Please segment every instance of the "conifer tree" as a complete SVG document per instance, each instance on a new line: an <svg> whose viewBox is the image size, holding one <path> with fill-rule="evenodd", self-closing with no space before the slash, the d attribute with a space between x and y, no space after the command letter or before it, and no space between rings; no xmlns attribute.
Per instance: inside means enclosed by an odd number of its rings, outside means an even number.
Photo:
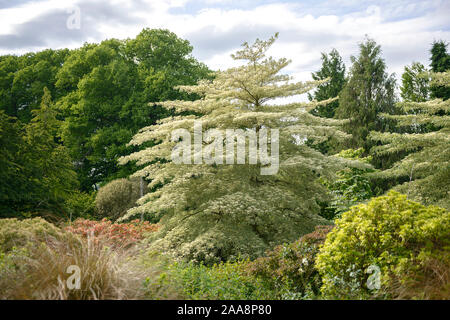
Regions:
<svg viewBox="0 0 450 320"><path fill-rule="evenodd" d="M349 80L339 96L339 106L336 111L336 115L340 118L350 118L350 123L344 128L353 135L352 147L363 147L367 150L371 147L365 139L371 130L384 130L387 123L377 115L383 112L393 112L396 100L394 92L395 84L395 76L386 74L386 65L384 60L381 56L381 47L373 40L368 38L364 42L360 44L360 53L358 57L351 56L352 66L350 71Z"/></svg>
<svg viewBox="0 0 450 320"><path fill-rule="evenodd" d="M31 173L29 179L38 186L33 195L35 198L35 210L52 208L61 210L65 199L78 185L72 161L66 148L60 142L59 130L61 121L57 119L57 112L52 104L50 92L45 86L40 108L32 111L33 117L30 122L26 127L25 140L28 145L28 151L26 155L28 163L27 170Z"/></svg>
<svg viewBox="0 0 450 320"><path fill-rule="evenodd" d="M16 118L8 116L3 110L0 110L0 199L0 217L13 216L16 212L20 204L24 203L27 196L30 192L30 188L28 173L25 169L29 168L29 165L22 155L26 146L22 136L22 132L20 124Z"/></svg>
<svg viewBox="0 0 450 320"><path fill-rule="evenodd" d="M138 201L139 206L130 210L120 221L144 214L149 218L161 218L162 229L153 240L151 246L180 258L211 263L238 257L256 257L274 245L293 240L313 230L314 225L328 223L316 213L320 212L317 201L326 199L326 189L317 181L319 176L330 176L346 163L357 165L361 163L336 157L327 157L305 143L308 139L320 144L332 135L344 139L349 137L339 129L343 120L319 118L309 113L318 103L293 103L285 105L274 105L269 103L272 99L306 93L324 81L292 82L291 77L278 73L291 62L283 59L266 58L266 52L276 39L276 35L266 41L258 40L252 45L243 43L243 48L231 56L236 60L245 60L247 64L216 73L214 81L202 80L195 86L178 86L181 91L198 94L202 98L195 101L169 101L158 103L167 108L174 108L180 115L161 120L158 124L141 129L130 143L138 146L149 141L159 141L157 145L121 158L122 165L134 160L144 168L134 174L150 180L148 187L150 192ZM271 132L268 147L272 156L279 141L279 169L268 173L270 166L261 152L262 142L258 140L259 153L257 159L253 158L250 145L250 137L254 134L260 137ZM226 135L230 129L242 130L240 137L244 137L245 164L229 164L239 162L238 152L225 158L223 154L235 137ZM188 151L194 151L184 159L190 164L177 164L172 159L173 149L181 143L186 143ZM191 130L200 123L204 132L204 141L194 135L194 148L191 147L191 137L171 136L178 130ZM201 141L202 151L195 142ZM332 101L325 99L324 104Z"/></svg>
<svg viewBox="0 0 450 320"><path fill-rule="evenodd" d="M448 44L441 40L434 42L430 51L431 55L430 59L431 61L430 66L432 72L438 73L445 72L450 70L450 54L447 53L447 48ZM431 94L432 98L441 98L445 100L450 98L450 88L444 86L436 85L431 87Z"/></svg>
<svg viewBox="0 0 450 320"><path fill-rule="evenodd" d="M450 183L450 100L435 99L424 102L403 102L398 104L403 111L401 115L384 114L383 116L397 121L398 126L407 129L410 133L390 133L372 132L370 138L384 144L373 148L372 152L378 155L407 152L407 156L395 163L393 167L381 172L374 173L374 176L383 179L394 179L402 183L394 188L403 193L408 194L410 198L425 204L435 204L450 209L450 192L448 187ZM431 85L450 88L450 72L444 73L431 73Z"/></svg>

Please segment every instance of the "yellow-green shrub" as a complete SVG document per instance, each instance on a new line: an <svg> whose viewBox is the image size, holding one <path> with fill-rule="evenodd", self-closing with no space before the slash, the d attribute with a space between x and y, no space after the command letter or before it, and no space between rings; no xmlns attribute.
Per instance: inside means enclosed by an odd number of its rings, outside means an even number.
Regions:
<svg viewBox="0 0 450 320"><path fill-rule="evenodd" d="M444 265L444 269L450 269L450 213L444 209L434 206L427 207L415 202L407 200L405 195L392 191L385 196L374 198L367 204L363 204L353 207L342 215L340 219L336 220L336 227L328 234L327 238L316 259L316 266L322 276L323 285L322 292L327 298L366 298L375 295L385 295L395 298L398 287L414 283L417 288L409 293L409 298L437 298L431 293L423 292L426 287L422 287L418 283L431 280L426 278L430 276L437 277L433 281L441 288L437 290L442 296L448 294L448 282L438 280L443 274L432 275L426 270L431 261L438 260ZM381 290L377 292L371 291L367 288L367 280L370 275L367 270L372 264L380 269Z"/></svg>

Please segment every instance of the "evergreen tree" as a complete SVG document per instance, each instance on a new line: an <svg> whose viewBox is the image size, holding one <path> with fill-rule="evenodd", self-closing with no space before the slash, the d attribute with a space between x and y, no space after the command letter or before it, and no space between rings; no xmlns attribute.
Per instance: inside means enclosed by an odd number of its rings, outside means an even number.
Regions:
<svg viewBox="0 0 450 320"><path fill-rule="evenodd" d="M371 130L385 130L388 124L384 119L377 117L380 112L393 112L396 99L394 94L395 84L395 80L394 75L387 75L385 62L381 57L381 48L373 39L367 39L359 45L360 49L360 53L358 57L351 56L352 65L348 82L342 91L339 97L339 106L336 111L338 118L350 118L350 122L344 128L353 135L353 141L351 146L364 147L365 150L370 150L370 145L366 138Z"/></svg>
<svg viewBox="0 0 450 320"><path fill-rule="evenodd" d="M431 71L437 73L444 72L450 70L450 56L447 52L447 44L443 41L435 41L432 46L430 51L431 55L430 59L431 61L430 67L431 65ZM431 94L432 98L441 98L445 100L450 98L450 88L443 86L436 85L431 87Z"/></svg>
<svg viewBox="0 0 450 320"><path fill-rule="evenodd" d="M405 66L404 70L405 70L402 76L401 96L404 101L415 102L423 102L428 100L430 88L429 87L429 80L426 68L422 64L418 62L413 62L411 66Z"/></svg>
<svg viewBox="0 0 450 320"><path fill-rule="evenodd" d="M38 213L51 213L55 218L55 213L60 216L65 213L65 199L78 187L78 183L71 159L66 148L61 144L58 132L61 124L57 117L57 113L52 103L50 91L44 86L40 107L31 111L32 118L28 124L23 126L17 118L7 116L4 111L0 111L0 142L1 146L0 161L0 188L1 192L0 201L1 214L5 216L16 216L21 214Z"/></svg>
<svg viewBox="0 0 450 320"><path fill-rule="evenodd" d="M328 140L329 136L348 138L339 128L343 121L317 117L308 112L317 107L319 103L293 103L280 106L267 103L276 98L306 93L325 81L318 81L291 83L290 76L278 74L291 61L264 57L266 52L276 39L277 35L266 41L257 40L253 45L243 43L243 49L232 55L233 59L248 61L244 65L217 73L213 81L201 81L195 86L182 86L178 88L184 92L198 94L202 98L195 101L168 101L159 103L167 108L174 108L178 113L185 114L161 120L158 124L144 128L132 139L131 144L140 145L149 141L159 141L157 145L122 158L122 164L134 161L146 167L134 174L151 180L148 186L150 192L138 201L139 206L129 210L121 221L143 214L150 218L160 218L163 227L150 246L180 258L211 263L238 257L257 256L276 244L296 239L300 236L313 230L314 225L328 223L318 215L319 209L317 201L327 199L326 189L317 181L320 176L331 177L338 167L354 162L342 158L325 156L306 144L305 140L311 139L317 143ZM177 132L182 129L190 131L200 123L205 132L205 139L193 137L198 143L194 145L193 157L188 153L185 161L192 164L177 164L172 158L173 147L186 144L190 153L191 136L179 137ZM279 169L267 174L271 167L263 156L261 139L257 144L260 149L259 156L251 152L250 137L260 136L267 132L271 128L269 147L271 154L276 153L279 142ZM231 129L242 130L240 136L247 155L243 160L247 164L234 164L239 157L234 152L224 160L223 153L236 139L225 131ZM273 128L279 129L279 141L276 133Z"/></svg>
<svg viewBox="0 0 450 320"><path fill-rule="evenodd" d="M16 118L8 116L3 110L0 110L0 217L11 216L16 214L20 204L26 203L26 198L32 190L29 183L26 169L29 165L23 155L26 146L22 136L22 132L20 124Z"/></svg>
<svg viewBox="0 0 450 320"><path fill-rule="evenodd" d="M316 90L312 94L308 92L308 97L310 101L314 100L321 101L337 97L343 88L346 82L345 75L345 65L343 62L341 57L336 49L334 49L328 54L322 52L322 65L319 71L312 73L312 78L315 80L320 80L329 79L329 81L318 86ZM335 110L338 106L339 102L336 100L326 105L321 105L311 111L316 115L321 117L334 118Z"/></svg>
<svg viewBox="0 0 450 320"><path fill-rule="evenodd" d="M61 126L60 122L57 118L57 112L52 104L50 91L45 86L40 108L32 111L33 118L27 126L24 139L28 145L28 151L25 156L27 160L31 176L29 177L30 181L37 184L37 189L34 195L34 210L53 208L59 210L63 209L63 204L67 196L78 187L78 182L72 161L67 150L60 142L60 138L58 132Z"/></svg>
<svg viewBox="0 0 450 320"><path fill-rule="evenodd" d="M395 179L401 183L395 189L424 204L435 204L450 209L450 193L449 189L450 179L450 100L435 99L424 102L403 102L398 105L403 111L403 115L382 115L398 122L398 126L408 129L410 133L391 133L371 132L371 138L384 144L376 147L372 151L378 155L407 152L407 156L395 163L393 167L381 172L373 173L374 177L389 180ZM431 84L450 88L450 72L432 74Z"/></svg>

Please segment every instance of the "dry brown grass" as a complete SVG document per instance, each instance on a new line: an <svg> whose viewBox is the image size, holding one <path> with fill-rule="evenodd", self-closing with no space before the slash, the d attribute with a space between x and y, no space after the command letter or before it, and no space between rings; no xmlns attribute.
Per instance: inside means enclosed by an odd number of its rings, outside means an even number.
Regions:
<svg viewBox="0 0 450 320"><path fill-rule="evenodd" d="M0 276L0 299L6 299L134 299L144 298L145 294L143 284L149 270L144 270L134 263L133 257L137 249L110 248L96 241L87 240L74 236L62 241L52 237L48 237L46 243L37 243L33 246L27 246L26 253L9 255L9 262L12 267L2 268ZM70 265L76 265L81 269L80 289L69 289L66 280L72 275L66 271Z"/></svg>
<svg viewBox="0 0 450 320"><path fill-rule="evenodd" d="M450 267L448 259L439 259L433 258L421 263L421 276L413 272L402 278L409 279L401 282L397 281L391 288L390 293L393 298L403 300L410 299L433 300L450 300Z"/></svg>

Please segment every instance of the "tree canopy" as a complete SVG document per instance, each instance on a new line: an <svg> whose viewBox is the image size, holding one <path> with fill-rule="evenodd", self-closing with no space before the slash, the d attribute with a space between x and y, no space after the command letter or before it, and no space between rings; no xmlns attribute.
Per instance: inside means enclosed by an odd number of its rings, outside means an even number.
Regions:
<svg viewBox="0 0 450 320"><path fill-rule="evenodd" d="M328 222L316 214L320 211L317 200L327 198L326 188L318 182L319 176L331 176L339 166L349 163L360 165L360 163L336 157L327 157L304 142L310 140L319 143L327 140L331 135L345 139L349 136L341 131L342 120L320 118L307 112L317 107L318 103L292 103L284 105L273 105L269 102L278 97L285 97L306 93L325 81L292 82L290 77L279 72L291 62L284 58L276 59L264 55L276 39L276 35L266 41L258 40L253 44L244 43L241 50L232 55L233 59L246 61L243 65L216 73L214 80L201 80L197 85L177 87L182 91L201 96L197 101L165 101L158 104L175 110L178 115L161 120L158 124L143 128L131 141L131 145L139 145L151 141L159 141L156 145L122 158L122 165L134 161L145 167L134 174L150 180L149 186L150 192L138 201L139 206L130 210L123 220L142 214L161 217L164 226L152 245L178 257L210 263L235 258L239 255L256 256L275 244L295 239L301 235L313 230L315 225ZM260 150L252 156L251 137L259 136L257 147L262 148L261 133L268 139L272 127L269 142L271 157L279 151L279 169L269 172L270 167ZM185 165L172 160L173 148L180 143L187 145L187 154ZM237 149L249 153L239 163L239 155L234 153L235 138L239 140ZM205 132L204 137L195 137L195 127L200 125ZM230 141L233 147L231 156L223 157ZM194 140L199 139L191 151L191 135L194 127ZM241 130L237 137L226 133L230 130ZM177 135L183 129L189 133L181 137ZM189 111L191 115L179 115Z"/></svg>
<svg viewBox="0 0 450 320"><path fill-rule="evenodd" d="M135 149L127 148L126 144L141 127L154 124L156 120L167 115L162 108L145 108L147 101L157 101L169 99L186 99L191 97L172 88L182 84L192 84L199 80L208 76L209 70L190 56L193 47L185 40L180 39L174 34L166 30L154 30L144 29L136 38L122 41L113 39L94 45L89 44L71 53L58 73L56 87L69 93L58 101L58 107L63 113L66 120L63 127L63 140L70 150L72 156L76 162L82 189L88 191L96 184L129 175L134 169L130 166L122 167L117 166L117 159Z"/></svg>
<svg viewBox="0 0 450 320"><path fill-rule="evenodd" d="M1 187L3 194L2 206L7 212L30 211L52 204L58 215L64 212L64 203L69 195L79 191L91 192L100 185L116 178L125 177L136 170L136 166L117 166L117 158L139 149L126 145L139 128L153 124L159 119L169 115L168 111L160 107L146 108L147 102L171 99L195 99L194 95L181 92L172 87L183 84L195 84L197 80L210 77L210 70L191 56L192 48L188 41L179 38L169 30L144 29L136 38L123 40L109 39L98 44L88 43L77 49L48 50L16 56L12 55L0 56L0 104L2 127L3 162ZM77 182L72 180L75 169Z"/></svg>
<svg viewBox="0 0 450 320"><path fill-rule="evenodd" d="M429 91L430 91L428 74L426 69L421 63L417 62L413 62L411 66L405 66L404 71L402 75L402 84L400 88L402 94L400 94L404 101L417 102L422 102L426 101L429 97Z"/></svg>
<svg viewBox="0 0 450 320"><path fill-rule="evenodd" d="M44 86L42 100L39 108L32 110L32 120L22 128L15 118L7 116L1 110L2 118L2 143L6 149L2 150L2 157L5 170L5 177L1 181L2 197L1 206L3 214L12 215L22 211L64 211L62 205L66 196L78 188L78 183L72 161L66 148L58 142L58 130L61 122L57 119L57 113L51 100L50 91Z"/></svg>
<svg viewBox="0 0 450 320"><path fill-rule="evenodd" d="M341 118L349 118L350 121L345 130L353 135L353 142L352 146L363 147L367 150L371 147L366 140L366 138L370 131L386 129L388 123L377 115L382 112L393 112L395 105L396 99L394 91L395 87L395 76L386 74L386 65L381 56L381 47L373 40L368 38L359 45L360 53L358 57L351 56L352 67L351 68L348 82L339 96L339 106L336 111L336 115Z"/></svg>
<svg viewBox="0 0 450 320"><path fill-rule="evenodd" d="M343 88L346 82L345 73L346 69L341 57L336 49L332 49L330 54L322 53L322 67L316 72L312 73L312 78L315 80L321 80L330 79L326 83L320 84L312 94L308 92L308 97L310 101L314 100L321 101L337 97ZM325 105L321 105L312 111L314 114L322 117L333 118L335 114L335 111L339 104L338 99Z"/></svg>

